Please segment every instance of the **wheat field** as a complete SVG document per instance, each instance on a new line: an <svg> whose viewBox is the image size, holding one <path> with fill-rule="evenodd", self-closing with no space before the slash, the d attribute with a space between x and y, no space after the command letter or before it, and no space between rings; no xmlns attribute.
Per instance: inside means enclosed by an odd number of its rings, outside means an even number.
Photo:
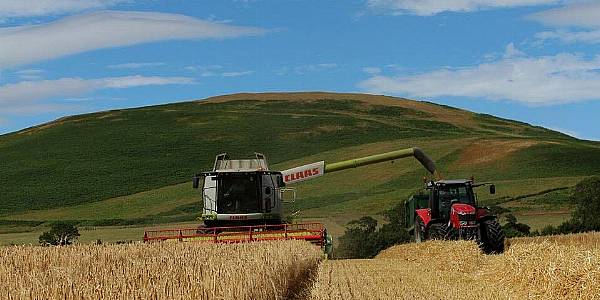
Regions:
<svg viewBox="0 0 600 300"><path fill-rule="evenodd" d="M395 246L380 253L375 259L365 260L338 260L326 261L320 265L318 275L310 292L310 299L573 299L600 299L600 234L595 233L562 236L512 239L506 252L501 255L482 255L475 243L466 241L435 241L419 244L410 244Z"/></svg>
<svg viewBox="0 0 600 300"><path fill-rule="evenodd" d="M60 247L14 246L0 248L0 299L281 299L293 297L310 272L315 271L322 257L320 249L306 242L294 241L241 244L167 243L115 245L80 245Z"/></svg>
<svg viewBox="0 0 600 300"><path fill-rule="evenodd" d="M511 239L506 252L501 255L482 255L474 241L434 241L418 244L397 245L384 251L374 259L354 260L322 260L322 250L306 242L292 241L240 244L172 243L113 245L79 245L62 247L13 246L0 248L0 299L310 299L314 300L327 299L600 299L600 233Z"/></svg>

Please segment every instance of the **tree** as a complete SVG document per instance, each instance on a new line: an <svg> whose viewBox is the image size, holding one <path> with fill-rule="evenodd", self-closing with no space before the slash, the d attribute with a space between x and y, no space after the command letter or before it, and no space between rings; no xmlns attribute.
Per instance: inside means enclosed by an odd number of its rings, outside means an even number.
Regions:
<svg viewBox="0 0 600 300"><path fill-rule="evenodd" d="M568 220L556 227L552 226L547 226L541 230L540 235L548 235L574 233L590 231L596 231L600 230L600 220L597 216L597 213L600 209L600 177L596 176L581 181L575 186L574 191L571 197L572 202L576 205L575 209L570 220Z"/></svg>
<svg viewBox="0 0 600 300"><path fill-rule="evenodd" d="M46 246L51 245L69 245L73 243L80 235L77 228L74 223L68 222L56 222L52 224L52 225L50 230L41 234L39 238L39 243Z"/></svg>
<svg viewBox="0 0 600 300"><path fill-rule="evenodd" d="M505 216L507 223L504 225L502 227L506 237L511 237L526 236L530 235L530 229L531 229L529 225L522 223L518 223L518 221L516 217L512 214L509 214Z"/></svg>
<svg viewBox="0 0 600 300"><path fill-rule="evenodd" d="M376 255L374 244L374 235L377 225L377 220L366 215L358 220L354 220L348 223L344 234L339 239L339 245L335 254L339 258L370 258Z"/></svg>
<svg viewBox="0 0 600 300"><path fill-rule="evenodd" d="M335 256L338 258L372 258L381 251L393 245L403 243L409 242L411 238L404 223L404 204L400 202L392 208L382 213L384 218L387 223L378 228L377 220L371 217L362 217L361 219L352 221L346 226L346 231L339 239L339 245L336 249Z"/></svg>
<svg viewBox="0 0 600 300"><path fill-rule="evenodd" d="M600 218L598 218L598 211L600 211L600 177L595 177L586 179L578 183L575 187L572 199L576 206L576 208L573 214L572 223L579 223L587 230L600 230Z"/></svg>

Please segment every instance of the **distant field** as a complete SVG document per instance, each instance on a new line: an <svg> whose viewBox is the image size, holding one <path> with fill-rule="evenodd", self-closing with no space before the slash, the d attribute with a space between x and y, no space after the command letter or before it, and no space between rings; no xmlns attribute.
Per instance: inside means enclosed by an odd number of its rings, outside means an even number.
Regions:
<svg viewBox="0 0 600 300"><path fill-rule="evenodd" d="M79 228L80 236L76 242L84 244L89 243L95 243L98 239L104 243L113 243L121 241L127 242L130 241L142 241L146 229L156 228L156 225L149 224L145 226L89 226ZM43 232L50 229L45 226L41 226L34 228L29 228L23 232L12 232L0 234L0 245L37 245L39 237ZM185 222L181 223L160 224L159 228L193 228L197 226L199 222Z"/></svg>

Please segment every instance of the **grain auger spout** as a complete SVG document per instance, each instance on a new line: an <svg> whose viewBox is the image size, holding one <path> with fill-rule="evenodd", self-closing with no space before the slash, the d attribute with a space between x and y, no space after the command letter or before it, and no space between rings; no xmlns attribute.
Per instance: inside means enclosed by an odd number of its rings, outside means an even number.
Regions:
<svg viewBox="0 0 600 300"><path fill-rule="evenodd" d="M420 162L423 167L436 178L440 177L435 164L420 148L414 147L358 158L332 163L327 163L324 161L317 162L282 171L284 182L287 184L295 183L319 177L325 174L368 165L409 157L413 157Z"/></svg>

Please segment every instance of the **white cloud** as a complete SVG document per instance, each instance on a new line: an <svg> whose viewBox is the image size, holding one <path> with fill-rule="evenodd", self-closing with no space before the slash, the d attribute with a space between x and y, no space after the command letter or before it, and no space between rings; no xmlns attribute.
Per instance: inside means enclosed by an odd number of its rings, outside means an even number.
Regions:
<svg viewBox="0 0 600 300"><path fill-rule="evenodd" d="M530 15L529 18L547 25L559 27L567 27L574 26L588 28L600 28L600 3L596 1L594 2L588 2L576 3L559 8L551 9Z"/></svg>
<svg viewBox="0 0 600 300"><path fill-rule="evenodd" d="M108 68L115 69L136 69L150 67L157 67L166 65L165 63L159 62L152 62L138 63L132 62L130 63L126 63L110 65L109 64Z"/></svg>
<svg viewBox="0 0 600 300"><path fill-rule="evenodd" d="M511 42L506 46L503 58L509 58L521 56L525 55L525 53L524 53L515 47L514 43Z"/></svg>
<svg viewBox="0 0 600 300"><path fill-rule="evenodd" d="M303 74L311 72L319 72L328 70L332 70L338 68L338 64L334 63L321 63L317 64L310 64L306 65L298 66L293 69L295 74Z"/></svg>
<svg viewBox="0 0 600 300"><path fill-rule="evenodd" d="M291 72L292 72L298 75L302 75L307 73L316 72L320 72L328 70L333 70L338 69L339 65L335 63L321 63L317 64L311 64L303 65L292 67L283 67L275 71L276 75L286 75Z"/></svg>
<svg viewBox="0 0 600 300"><path fill-rule="evenodd" d="M584 2L582 3L577 3L554 9L543 11L529 16L528 18L549 26L558 27L553 31L546 31L537 34L536 37L542 41L556 39L566 43L584 42L585 43L600 43L600 2ZM578 30L567 29L574 27L581 28Z"/></svg>
<svg viewBox="0 0 600 300"><path fill-rule="evenodd" d="M240 71L238 72L223 72L221 75L224 77L237 77L242 76L249 75L255 72L251 71Z"/></svg>
<svg viewBox="0 0 600 300"><path fill-rule="evenodd" d="M365 67L361 69L364 71L362 72L369 74L369 75L373 75L381 73L381 69L377 67Z"/></svg>
<svg viewBox="0 0 600 300"><path fill-rule="evenodd" d="M188 66L184 67L185 70L195 72L199 72L201 77L210 77L218 75L219 70L223 70L223 66L214 64L216 65L201 66L191 65L193 66Z"/></svg>
<svg viewBox="0 0 600 300"><path fill-rule="evenodd" d="M595 44L600 42L600 30L580 31L557 30L555 31L549 31L541 32L536 34L536 38L543 41L556 39L561 41L565 43L578 43L578 42Z"/></svg>
<svg viewBox="0 0 600 300"><path fill-rule="evenodd" d="M98 79L93 80L99 87L104 88L126 88L143 86L154 85L188 84L192 84L195 82L192 78L186 77L168 77L152 76L148 76L134 75L136 76L114 77L110 78Z"/></svg>
<svg viewBox="0 0 600 300"><path fill-rule="evenodd" d="M422 16L430 16L445 12L469 12L481 10L507 8L513 7L543 5L554 4L563 2L565 0L367 0L367 6L371 9L380 12L389 13L398 15L403 14L412 14Z"/></svg>
<svg viewBox="0 0 600 300"><path fill-rule="evenodd" d="M244 27L205 21L183 15L151 12L141 12L103 11L82 15L69 17L47 24L0 28L0 68L31 63L43 60L52 59L97 49L116 47L166 40L187 39L215 39L264 34L265 30L253 27Z"/></svg>
<svg viewBox="0 0 600 300"><path fill-rule="evenodd" d="M24 70L20 70L15 72L16 75L22 80L30 81L33 80L38 80L42 78L42 74L44 73L44 70L38 69L26 69Z"/></svg>
<svg viewBox="0 0 600 300"><path fill-rule="evenodd" d="M453 69L443 69L414 75L386 76L374 76L360 83L360 87L371 92L397 94L410 97L432 97L451 96L477 98L492 100L508 100L520 102L532 105L548 105L595 100L600 99L600 56L593 59L586 59L577 55L563 53L555 56L533 57L522 56L505 58L475 66Z"/></svg>
<svg viewBox="0 0 600 300"><path fill-rule="evenodd" d="M134 75L136 76L114 77L95 79L67 78L52 80L26 81L0 86L0 104L4 113L7 109L19 108L24 109L31 105L48 105L42 100L59 97L77 97L96 90L105 89L118 89L154 85L183 84L190 84L195 83L193 79L185 77L170 77L146 76Z"/></svg>
<svg viewBox="0 0 600 300"><path fill-rule="evenodd" d="M106 8L122 2L126 2L126 0L2 0L0 3L0 18L26 17L70 13L93 9Z"/></svg>

